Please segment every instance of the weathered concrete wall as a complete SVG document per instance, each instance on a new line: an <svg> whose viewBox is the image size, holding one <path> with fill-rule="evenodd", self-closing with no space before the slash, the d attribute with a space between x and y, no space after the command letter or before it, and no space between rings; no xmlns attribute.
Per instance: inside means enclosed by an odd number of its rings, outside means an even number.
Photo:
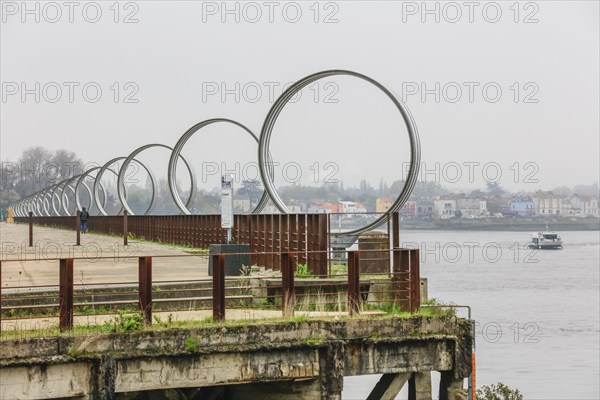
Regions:
<svg viewBox="0 0 600 400"><path fill-rule="evenodd" d="M267 380L276 381L280 379L313 379L318 378L320 370L318 350L306 349L278 351L276 350L268 352L234 353L217 353L213 355L207 355L168 357L140 358L117 361L117 371L115 385L115 392L126 392L174 388L201 387L218 385L230 383L241 383Z"/></svg>
<svg viewBox="0 0 600 400"><path fill-rule="evenodd" d="M152 330L123 334L101 334L85 336L3 341L0 351L0 394L2 399L48 398L80 396L96 399L112 399L118 393L143 391L156 389L210 387L217 385L227 385L223 391L225 398L244 398L241 393L251 387L255 398L268 399L285 390L294 398L309 398L338 399L341 393L344 375L438 371L445 371L448 377L457 381L469 375L471 364L471 323L448 317L414 317L409 319L387 318L363 318L301 322L251 323L244 325L213 325L191 329Z"/></svg>
<svg viewBox="0 0 600 400"><path fill-rule="evenodd" d="M44 364L3 369L0 369L0 399L20 399L24 400L32 399L57 398L79 396L86 396L90 393L91 371L90 367L87 363L77 362L71 362L63 364Z"/></svg>

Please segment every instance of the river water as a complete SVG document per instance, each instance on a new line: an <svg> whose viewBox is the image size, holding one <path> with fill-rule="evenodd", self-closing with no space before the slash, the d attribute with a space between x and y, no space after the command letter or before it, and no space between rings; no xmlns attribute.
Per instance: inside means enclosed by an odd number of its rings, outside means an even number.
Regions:
<svg viewBox="0 0 600 400"><path fill-rule="evenodd" d="M472 306L473 318L478 322L476 335L477 357L477 387L500 382L517 389L529 400L600 399L599 377L600 343L600 232L560 232L564 242L564 250L530 250L520 247L530 239L527 232L402 231L401 236L402 247L418 247L421 252L421 275L428 279L429 297L444 302ZM375 375L345 378L343 400L365 399L380 377ZM433 397L437 398L438 373L432 373ZM396 399L407 399L406 386Z"/></svg>

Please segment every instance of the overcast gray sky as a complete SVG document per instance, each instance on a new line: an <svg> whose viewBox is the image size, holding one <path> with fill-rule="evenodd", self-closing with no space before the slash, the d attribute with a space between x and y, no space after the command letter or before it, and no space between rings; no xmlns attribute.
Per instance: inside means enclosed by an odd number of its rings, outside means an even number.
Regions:
<svg viewBox="0 0 600 400"><path fill-rule="evenodd" d="M25 147L36 145L73 150L87 162L102 164L113 157L125 155L143 144L155 142L173 145L190 126L205 119L224 116L241 122L258 134L268 109L286 84L323 69L349 69L366 74L388 87L406 102L418 126L422 144L423 168L430 171L426 180L437 180L449 188L481 186L501 173L500 184L515 191L599 182L599 5L598 1L464 2L337 1L333 2L164 2L160 1L47 3L2 1L1 52L1 159L15 161ZM409 157L407 132L390 101L376 89L352 77L327 78L302 91L302 97L285 108L273 132L271 151L276 166L277 184L322 182L326 178L341 179L347 187L365 179L376 186L382 178L390 183L403 175ZM223 125L210 128L192 138L184 149L201 179L211 186L221 169L235 170L246 178L256 176L256 145L241 129ZM140 154L160 176L165 174L168 153L162 149Z"/></svg>

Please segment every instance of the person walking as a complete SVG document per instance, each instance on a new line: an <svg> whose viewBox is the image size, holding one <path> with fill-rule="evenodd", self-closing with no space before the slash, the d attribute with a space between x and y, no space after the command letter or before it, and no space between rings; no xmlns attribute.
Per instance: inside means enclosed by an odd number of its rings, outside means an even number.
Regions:
<svg viewBox="0 0 600 400"><path fill-rule="evenodd" d="M85 234L87 230L87 223L89 218L89 214L85 207L82 207L82 210L80 214L80 228L82 233Z"/></svg>

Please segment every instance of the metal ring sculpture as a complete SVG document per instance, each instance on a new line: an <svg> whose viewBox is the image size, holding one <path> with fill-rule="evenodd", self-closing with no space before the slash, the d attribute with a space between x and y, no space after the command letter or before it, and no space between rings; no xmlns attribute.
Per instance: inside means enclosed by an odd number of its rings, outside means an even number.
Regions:
<svg viewBox="0 0 600 400"><path fill-rule="evenodd" d="M218 118L212 119L206 120L196 124L190 128L182 135L174 147L169 163L168 170L168 180L170 192L177 206L182 213L187 215L191 214L189 207L191 203L185 204L184 205L177 191L176 182L176 172L177 162L183 148L191 136L201 129L212 124L221 122L230 123L239 127L246 131L259 144L259 138L248 128L242 124L230 119ZM260 201L252 212L252 214L259 214L267 204L269 200L268 192L264 191ZM272 169L268 172L270 172L272 177Z"/></svg>
<svg viewBox="0 0 600 400"><path fill-rule="evenodd" d="M266 156L269 151L269 144L274 125L281 111L293 96L309 84L326 77L340 75L346 75L359 78L370 83L382 91L394 104L402 116L409 134L411 149L411 163L406 182L400 194L389 210L387 215L383 215L376 220L364 227L348 232L344 232L344 235L358 234L375 228L383 224L387 216L400 209L409 197L417 180L420 161L420 143L415 123L409 111L395 95L378 82L367 76L349 70L330 70L316 73L308 76L298 81L287 89L275 102L269 111L264 121L260 137L258 159L259 157L259 167L262 181L272 201L282 213L288 214L289 210L281 199L267 173L268 160Z"/></svg>
<svg viewBox="0 0 600 400"><path fill-rule="evenodd" d="M173 159L174 149L166 145L154 143L142 146L132 152L125 160L119 171L117 183L117 189L120 202L130 215L134 215L121 188L125 188L125 185L123 181L126 171L131 161L140 153L148 148L157 147L163 147L172 151L171 160ZM190 194L186 203L186 209L192 205L194 201L196 193L196 176L194 170L184 157L178 153L177 158L181 157L187 167L190 177L191 185ZM153 188L151 202L144 214L144 215L150 213L154 207L156 202L156 195L155 191L156 187L153 178ZM172 187L169 185L173 199L179 199L179 196L175 197ZM150 175L150 170L142 164L139 160L135 160L141 165L145 167Z"/></svg>
<svg viewBox="0 0 600 400"><path fill-rule="evenodd" d="M282 110L298 92L315 81L332 76L345 75L361 79L373 85L385 94L393 103L403 118L409 137L411 162L406 181L399 195L386 214L362 228L336 235L354 235L373 229L384 223L387 217L401 208L409 197L416 183L420 162L420 146L418 132L414 121L408 109L395 95L378 82L368 76L348 70L327 70L310 75L298 81L282 93L270 109L264 121L259 138L247 127L233 120L218 118L202 121L189 128L179 139L173 148L160 144L150 144L138 148L127 157L118 157L111 160L103 166L93 168L35 193L12 204L16 216L26 216L28 211L32 211L35 215L69 215L67 190L74 191L76 207L81 208L79 190L82 183L89 193L90 187L83 181L92 172L97 170L89 203L90 209L94 203L101 215L107 215L105 210L108 194L101 182L102 175L108 170L117 176L117 189L121 206L119 213L124 209L133 214L127 202L126 187L123 181L126 169L130 162L136 160L147 172L152 182L152 197L150 205L145 213L151 212L156 202L156 180L152 172L145 165L134 158L141 151L154 146L164 147L172 150L167 172L170 194L182 214L191 214L189 208L192 204L196 193L196 177L191 165L181 156L181 152L188 139L199 130L209 125L220 122L231 123L241 128L252 136L258 143L258 156L260 176L265 190L261 199L252 213L256 214L262 211L270 198L281 213L291 213L276 191L273 179L273 165L269 151L270 140L274 126ZM176 177L177 163L180 157L184 160L191 177L191 186L190 195L185 205L177 192ZM118 160L126 160L118 172L108 168ZM103 191L104 197L101 202L99 188ZM76 180L75 187L71 185ZM58 206L54 201L58 199Z"/></svg>
<svg viewBox="0 0 600 400"><path fill-rule="evenodd" d="M75 197L76 205L78 209L82 209L82 205L80 196L79 191L80 185L83 184L87 189L90 196L87 209L91 210L94 203L94 197L89 187L84 181L87 176L92 172L101 168L102 167L95 167L88 170L81 174L75 186ZM105 209L108 197L104 185L99 181L99 188L102 189L103 194L103 198L102 207Z"/></svg>
<svg viewBox="0 0 600 400"><path fill-rule="evenodd" d="M107 216L108 215L100 201L98 190L101 185L101 179L103 175L107 170L111 172L118 178L119 175L120 174L109 168L113 164L118 161L126 159L126 157L116 157L109 161L100 168L96 175L92 192L93 192L94 203L98 209L101 215ZM134 160L137 162L144 168L150 177L153 190L152 193L153 200L155 196L156 180L151 170L137 160ZM123 203L121 203L121 207L117 213L118 215L122 212L124 208ZM123 190L123 194L126 199L126 188L124 185ZM107 192L103 189L104 196L107 197ZM119 181L117 178L117 185L119 185Z"/></svg>

